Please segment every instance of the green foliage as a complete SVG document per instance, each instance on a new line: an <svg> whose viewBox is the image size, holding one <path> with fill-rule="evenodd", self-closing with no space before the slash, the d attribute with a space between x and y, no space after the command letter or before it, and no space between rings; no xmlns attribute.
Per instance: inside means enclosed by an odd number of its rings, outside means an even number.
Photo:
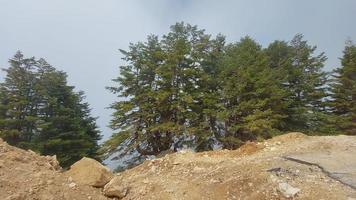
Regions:
<svg viewBox="0 0 356 200"><path fill-rule="evenodd" d="M326 93L327 73L322 71L326 58L323 53L316 55L315 56L316 46L311 46L304 40L302 35L298 34L288 43L283 41L274 41L265 51L269 58L269 66L277 71L279 75L275 78L278 78L280 87L284 89L287 94L284 98L284 102L288 105L284 110L286 117L284 121L284 127L280 130L289 131L302 131L306 133L316 132L320 131L319 128L322 127L323 118L323 114L325 110L325 104L324 99L327 95Z"/></svg>
<svg viewBox="0 0 356 200"><path fill-rule="evenodd" d="M117 147L125 141L130 138L130 132L128 131L123 131L121 132L120 132L113 134L109 140L105 141L102 147L99 151L99 154L104 156L102 157L104 157L109 154L115 151Z"/></svg>
<svg viewBox="0 0 356 200"><path fill-rule="evenodd" d="M217 88L217 82L209 73L216 75L215 70L216 63L224 44L224 38L220 36L213 39L195 26L186 25L180 22L171 27L171 31L160 40L155 36L149 36L146 43L131 44L129 51L120 50L129 65L120 67L120 76L114 80L120 86L108 88L127 100L116 102L111 107L115 109L114 118L111 123L112 128L131 132L137 143L136 147L142 154L157 154L162 151L169 149L175 136L200 133L210 134L207 118L214 118L214 110L219 96L214 92ZM143 143L148 145L142 148Z"/></svg>
<svg viewBox="0 0 356 200"><path fill-rule="evenodd" d="M67 167L84 156L96 157L98 147L97 142L100 138L95 122L95 118L90 117L90 110L88 104L83 102L83 92L77 93L73 91L74 87L67 86L66 75L64 72L58 71L47 63L44 59L25 58L19 51L10 62L10 67L4 70L7 74L4 82L0 84L0 136L13 145L27 149L32 149L45 155L56 155L62 166Z"/></svg>
<svg viewBox="0 0 356 200"><path fill-rule="evenodd" d="M282 99L286 96L285 91L280 87L275 70L268 67L268 61L266 55L258 44L249 37L245 37L238 43L227 46L226 53L223 64L224 68L221 74L222 84L222 89L221 93L223 110L220 114L220 120L224 121L225 133L225 142L227 138L238 138L236 147L240 146L242 142L249 140L255 140L259 138L267 138L281 126L284 115L283 110L286 106ZM228 139L228 146L232 145L232 139Z"/></svg>
<svg viewBox="0 0 356 200"><path fill-rule="evenodd" d="M332 115L333 114L330 125L335 129L340 131L342 133L352 135L356 135L356 46L349 40L344 50L344 54L341 60L342 67L335 70L333 82L331 84L331 99L329 104Z"/></svg>
<svg viewBox="0 0 356 200"><path fill-rule="evenodd" d="M214 142L219 141L225 148L234 149L249 140L258 140L272 137L287 131L302 131L309 134L327 134L336 133L343 129L350 133L354 132L355 115L353 106L355 78L352 74L354 68L353 47L347 47L343 61L344 68L339 70L340 77L333 86L333 104L328 103L328 74L323 69L326 58L323 52L318 55L316 46L310 46L300 33L290 41L275 41L265 48L249 37L244 37L238 43L225 44L225 38L220 35L213 38L195 26L179 22L171 27L170 32L161 38L157 36L149 36L146 42L131 44L128 51L121 50L128 65L120 67L120 75L113 81L118 85L108 89L119 96L119 100L110 106L115 110L111 124L112 128L119 131L106 145L111 148L129 138L134 142L134 146L143 154L157 154L173 147L187 136L194 136L194 143L197 150L210 150ZM341 127L333 126L337 122ZM337 114L345 118L336 117Z"/></svg>

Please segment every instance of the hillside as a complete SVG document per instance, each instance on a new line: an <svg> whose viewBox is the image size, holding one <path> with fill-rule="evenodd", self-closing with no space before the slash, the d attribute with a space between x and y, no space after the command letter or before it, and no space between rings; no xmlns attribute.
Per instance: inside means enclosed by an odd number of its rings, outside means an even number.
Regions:
<svg viewBox="0 0 356 200"><path fill-rule="evenodd" d="M290 133L258 144L252 143L247 144L235 151L226 150L200 153L184 152L168 155L164 158L148 161L137 167L119 174L111 183L127 188L127 196L123 199L258 199L286 199L287 193L292 190L283 191L284 186L292 186L296 189L295 199L349 199L356 198L356 137L346 136L333 136L309 137L299 133Z"/></svg>
<svg viewBox="0 0 356 200"><path fill-rule="evenodd" d="M83 185L74 181L74 188L67 174L60 171L54 158L38 156L31 152L18 149L10 146L0 140L0 199L108 199L104 195L126 199L223 199L341 199L349 200L356 199L356 137L348 136L306 136L300 133L290 133L261 143L249 143L234 151L225 150L199 153L183 151L153 160L147 160L142 164L132 169L119 173L102 189Z"/></svg>
<svg viewBox="0 0 356 200"><path fill-rule="evenodd" d="M66 174L62 173L57 161L54 157L45 156L40 156L31 151L25 151L9 145L4 142L0 139L0 200L61 200L65 199L72 200L86 200L90 199L97 200L102 200L107 199L103 194L102 196L100 189L84 185L74 184L72 180Z"/></svg>

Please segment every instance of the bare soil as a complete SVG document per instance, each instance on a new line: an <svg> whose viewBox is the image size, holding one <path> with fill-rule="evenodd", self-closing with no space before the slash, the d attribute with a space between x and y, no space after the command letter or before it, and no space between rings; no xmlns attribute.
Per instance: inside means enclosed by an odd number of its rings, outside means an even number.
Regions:
<svg viewBox="0 0 356 200"><path fill-rule="evenodd" d="M25 151L11 146L7 144L0 139L0 200L87 200L91 199L96 200L101 200L108 199L101 193L101 189L91 187L75 183L67 176L63 173L54 159L50 157L40 156L31 151Z"/></svg>
<svg viewBox="0 0 356 200"><path fill-rule="evenodd" d="M226 150L197 153L186 151L170 154L156 160L147 160L142 164L134 168L115 175L115 178L120 178L120 187L127 188L127 195L122 199L129 200L138 199L172 200L245 199L288 199L279 189L279 183L286 183L301 190L292 199L298 199L351 200L356 199L356 190L352 187L356 177L356 137L348 136L309 136L299 133L290 133L259 143L248 143L237 150L232 151ZM91 199L96 200L109 199L103 195L101 188L95 188L76 183L59 168L54 158L39 156L32 152L18 149L7 144L0 139L0 200L55 200L59 199L78 200Z"/></svg>
<svg viewBox="0 0 356 200"><path fill-rule="evenodd" d="M128 188L128 193L124 199L219 199L288 199L279 190L278 183L286 183L301 190L292 199L330 199L341 200L356 199L356 190L349 186L330 176L318 166L294 161L284 158L291 155L314 154L322 157L323 153L334 152L333 157L327 161L333 165L346 165L348 169L355 169L348 172L351 177L356 171L355 163L348 160L341 162L335 158L342 156L346 158L344 154L348 154L349 158L356 162L356 137L346 136L334 136L312 137L299 133L292 133L277 137L262 143L249 143L234 151L225 150L200 153L195 153L187 151L168 155L162 158L145 162L141 165L117 175L122 181L122 185Z"/></svg>

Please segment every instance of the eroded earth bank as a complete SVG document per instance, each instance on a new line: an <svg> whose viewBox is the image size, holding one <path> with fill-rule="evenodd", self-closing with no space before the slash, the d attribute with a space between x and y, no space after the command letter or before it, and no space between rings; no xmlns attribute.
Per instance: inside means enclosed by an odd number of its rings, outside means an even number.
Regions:
<svg viewBox="0 0 356 200"><path fill-rule="evenodd" d="M350 136L307 136L301 133L290 133L259 143L249 143L236 150L231 151L226 150L198 153L183 151L153 160L147 160L142 164L134 168L114 175L105 167L93 160L84 158L73 165L69 171L64 171L59 167L55 157L48 157L40 156L30 151L25 151L11 146L0 140L0 199L11 200L35 199L42 200L122 199L218 199L324 199L351 200L356 199L356 137Z"/></svg>

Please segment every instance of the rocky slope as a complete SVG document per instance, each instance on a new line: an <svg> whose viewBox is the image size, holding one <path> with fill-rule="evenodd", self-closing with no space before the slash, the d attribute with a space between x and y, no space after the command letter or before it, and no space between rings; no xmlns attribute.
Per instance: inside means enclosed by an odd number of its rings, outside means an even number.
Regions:
<svg viewBox="0 0 356 200"><path fill-rule="evenodd" d="M11 146L7 144L0 139L0 199L3 200L72 200L87 200L91 199L96 200L100 200L109 199L102 194L101 189L82 184L76 183L73 178L62 172L55 157L48 157L40 156L31 151L25 151Z"/></svg>
<svg viewBox="0 0 356 200"><path fill-rule="evenodd" d="M168 155L163 158L147 161L137 167L118 174L104 189L108 192L117 194L125 199L232 199L286 199L290 198L299 199L324 199L347 200L356 199L356 137L344 136L309 137L300 133L292 133L274 138L263 143L250 143L233 152L226 150L200 153L184 152Z"/></svg>
<svg viewBox="0 0 356 200"><path fill-rule="evenodd" d="M39 156L30 151L24 151L10 146L0 140L0 199L41 199L106 199L111 198L128 199L254 199L324 199L351 200L356 199L356 137L348 136L334 136L314 137L306 136L300 133L291 133L260 143L249 143L234 151L225 150L199 153L184 151L153 160L147 160L142 164L132 169L119 173L114 176L98 163L87 159L83 159L72 166L71 170L62 173L55 158Z"/></svg>

